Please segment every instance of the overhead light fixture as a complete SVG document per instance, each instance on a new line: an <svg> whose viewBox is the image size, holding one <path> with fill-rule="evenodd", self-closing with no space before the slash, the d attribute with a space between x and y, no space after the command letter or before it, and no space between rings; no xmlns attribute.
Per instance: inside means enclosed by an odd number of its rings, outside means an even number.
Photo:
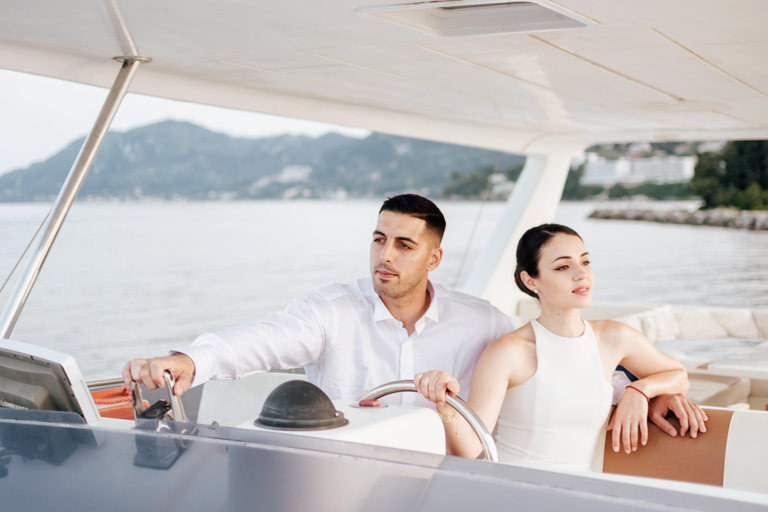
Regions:
<svg viewBox="0 0 768 512"><path fill-rule="evenodd" d="M458 1L431 2L357 9L355 13L363 17L375 19L405 27L412 30L441 37L454 37L536 32L582 28L597 25L596 21L547 0L535 0L518 2Z"/></svg>

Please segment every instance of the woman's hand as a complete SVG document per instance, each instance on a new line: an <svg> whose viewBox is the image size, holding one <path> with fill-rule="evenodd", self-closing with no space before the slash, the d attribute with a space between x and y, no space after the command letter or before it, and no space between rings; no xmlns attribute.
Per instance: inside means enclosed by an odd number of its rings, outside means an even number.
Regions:
<svg viewBox="0 0 768 512"><path fill-rule="evenodd" d="M638 449L638 437L641 444L646 445L648 438L648 428L647 424L648 410L648 401L643 394L633 389L627 389L617 407L612 418L606 428L607 431L612 431L612 444L614 452L618 452L623 441L624 449L627 454Z"/></svg>

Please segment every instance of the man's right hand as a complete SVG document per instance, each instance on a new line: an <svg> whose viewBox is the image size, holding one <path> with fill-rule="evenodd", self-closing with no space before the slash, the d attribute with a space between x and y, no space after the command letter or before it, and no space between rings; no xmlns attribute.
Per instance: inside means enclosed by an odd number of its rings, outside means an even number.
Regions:
<svg viewBox="0 0 768 512"><path fill-rule="evenodd" d="M190 357L182 353L175 353L169 356L147 359L134 359L126 363L122 371L123 380L128 384L133 381L140 383L151 389L163 388L165 384L163 375L166 370L171 372L175 378L174 395L180 396L190 388L195 371L195 365Z"/></svg>
<svg viewBox="0 0 768 512"><path fill-rule="evenodd" d="M446 400L446 394L456 395L461 390L458 381L448 373L440 371L427 371L429 372L415 374L414 383L418 391L428 400L437 404L445 404Z"/></svg>

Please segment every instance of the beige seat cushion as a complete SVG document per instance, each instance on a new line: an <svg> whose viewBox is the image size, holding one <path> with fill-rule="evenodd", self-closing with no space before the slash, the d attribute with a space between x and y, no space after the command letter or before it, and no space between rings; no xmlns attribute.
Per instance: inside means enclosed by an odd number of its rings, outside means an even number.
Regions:
<svg viewBox="0 0 768 512"><path fill-rule="evenodd" d="M678 337L679 331L675 316L670 305L664 305L653 309L616 318L616 320L626 324L644 334L652 344L661 341L675 340Z"/></svg>
<svg viewBox="0 0 768 512"><path fill-rule="evenodd" d="M710 309L709 313L712 318L725 329L729 337L746 339L747 338L756 338L760 337L760 332L752 311L748 309L726 308L720 308L716 309Z"/></svg>
<svg viewBox="0 0 768 512"><path fill-rule="evenodd" d="M643 327L643 331L647 338L653 343L674 340L679 337L679 328L676 317L669 308L665 309L658 308L646 314L639 315L641 319L641 323Z"/></svg>
<svg viewBox="0 0 768 512"><path fill-rule="evenodd" d="M708 311L695 310L693 311L686 311L676 312L675 315L678 327L678 339L724 338L728 337L728 333L724 327L714 319Z"/></svg>
<svg viewBox="0 0 768 512"><path fill-rule="evenodd" d="M765 341L760 339L717 338L719 339L682 339L656 343L656 348L677 360L681 362L689 373L701 372L703 366L730 356L748 353Z"/></svg>
<svg viewBox="0 0 768 512"><path fill-rule="evenodd" d="M742 402L746 402L749 396L751 387L749 379L732 377L690 374L689 376L690 388L686 396L693 401L700 405L723 407Z"/></svg>
<svg viewBox="0 0 768 512"><path fill-rule="evenodd" d="M760 333L760 337L768 339L768 309L756 309L752 310L753 318L757 326Z"/></svg>

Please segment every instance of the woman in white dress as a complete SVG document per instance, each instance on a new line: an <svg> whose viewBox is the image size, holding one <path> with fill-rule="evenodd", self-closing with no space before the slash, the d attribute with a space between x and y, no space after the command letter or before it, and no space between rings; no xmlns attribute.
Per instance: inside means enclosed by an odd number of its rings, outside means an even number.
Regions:
<svg viewBox="0 0 768 512"><path fill-rule="evenodd" d="M581 318L581 310L590 305L594 281L588 253L582 240L572 229L556 224L545 224L527 231L518 243L515 277L519 289L541 301L541 316L493 343L484 351L475 369L468 402L491 431L498 424L496 439L501 462L569 469L588 470L602 428L606 425L612 402L612 375L619 364L640 378L625 391L607 428L611 433L614 452L622 447L628 454L647 442L648 400L661 394L685 393L688 388L687 374L681 364L657 350L641 333L622 323L611 320L587 322ZM467 424L444 402L445 392L459 393L458 381L445 372L432 371L416 376L415 383L425 397L434 402L445 423L448 451L456 456L477 457L481 446Z"/></svg>

